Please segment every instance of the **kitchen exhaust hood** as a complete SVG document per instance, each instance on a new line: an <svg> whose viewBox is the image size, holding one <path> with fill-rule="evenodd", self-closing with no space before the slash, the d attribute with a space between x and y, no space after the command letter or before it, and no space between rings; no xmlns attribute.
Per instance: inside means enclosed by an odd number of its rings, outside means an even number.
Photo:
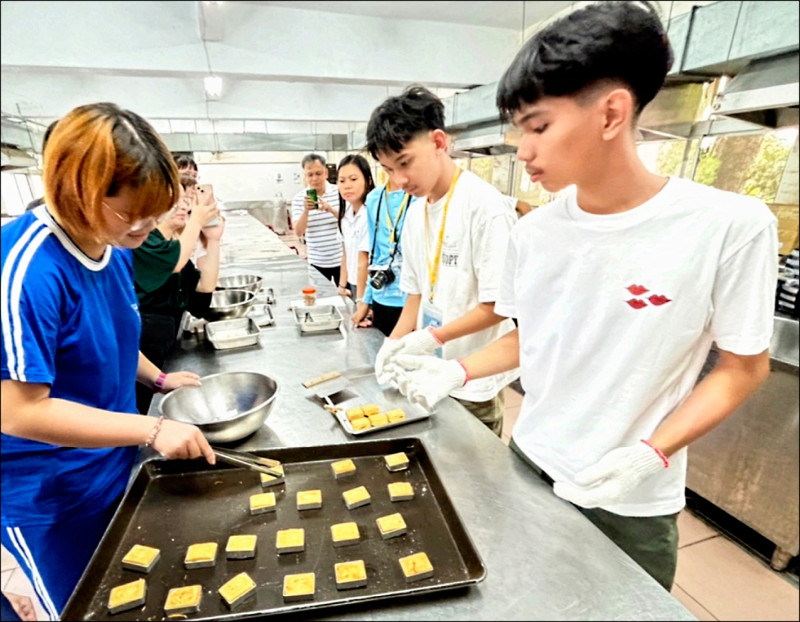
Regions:
<svg viewBox="0 0 800 622"><path fill-rule="evenodd" d="M751 61L742 71L732 78L713 106L714 114L732 117L771 128L798 125L798 51L787 54Z"/></svg>
<svg viewBox="0 0 800 622"><path fill-rule="evenodd" d="M499 155L511 153L515 153L519 144L520 133L514 128L505 124L493 124L488 126L471 128L458 134L453 141L452 148L455 156L461 153L485 156L490 155Z"/></svg>
<svg viewBox="0 0 800 622"><path fill-rule="evenodd" d="M4 171L33 168L38 166L37 160L28 152L21 150L14 146L8 145L2 145L0 152L2 159L2 163L1 170Z"/></svg>

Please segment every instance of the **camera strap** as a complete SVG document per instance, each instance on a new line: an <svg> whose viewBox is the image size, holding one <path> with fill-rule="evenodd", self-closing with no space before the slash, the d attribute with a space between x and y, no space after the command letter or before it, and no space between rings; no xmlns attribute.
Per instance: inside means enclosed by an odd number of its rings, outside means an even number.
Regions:
<svg viewBox="0 0 800 622"><path fill-rule="evenodd" d="M387 184L384 188L384 192L380 193L379 202L377 208L373 237L373 242L369 260L369 265L373 265L375 248L377 241L377 235L378 225L380 221L381 207L384 194L387 196L387 212L386 216L387 222L387 230L389 230L389 241L391 249L388 266L391 266L399 243L399 237L402 232L397 230L399 226L402 231L402 224L404 213L410 200L410 195L404 193L404 198L396 219L393 223L390 215Z"/></svg>

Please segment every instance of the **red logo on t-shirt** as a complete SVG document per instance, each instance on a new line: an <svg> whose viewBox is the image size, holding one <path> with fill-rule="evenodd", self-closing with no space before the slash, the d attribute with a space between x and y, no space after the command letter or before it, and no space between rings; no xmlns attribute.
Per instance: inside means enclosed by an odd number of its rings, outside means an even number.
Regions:
<svg viewBox="0 0 800 622"><path fill-rule="evenodd" d="M645 287L641 285L632 284L626 288L629 292L635 296L639 296L650 290Z"/></svg>
<svg viewBox="0 0 800 622"><path fill-rule="evenodd" d="M640 309L647 306L647 302L640 299L634 298L626 301L632 308L636 309Z"/></svg>
<svg viewBox="0 0 800 622"><path fill-rule="evenodd" d="M661 295L653 295L648 298L651 304L658 306L665 304L671 301L670 299L665 296Z"/></svg>
<svg viewBox="0 0 800 622"><path fill-rule="evenodd" d="M661 306L672 301L666 296L659 294L653 294L645 299L639 298L632 298L625 301L629 306L636 310L644 308L648 306L648 302L654 306ZM632 284L625 288L635 296L640 296L649 291L649 289L642 285L636 284Z"/></svg>

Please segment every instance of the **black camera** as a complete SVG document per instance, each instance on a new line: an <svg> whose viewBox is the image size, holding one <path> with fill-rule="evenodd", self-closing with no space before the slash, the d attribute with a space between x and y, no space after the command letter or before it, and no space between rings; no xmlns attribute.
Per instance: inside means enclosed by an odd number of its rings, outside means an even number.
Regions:
<svg viewBox="0 0 800 622"><path fill-rule="evenodd" d="M395 281L395 275L390 266L369 266L368 271L370 284L375 290L379 290Z"/></svg>

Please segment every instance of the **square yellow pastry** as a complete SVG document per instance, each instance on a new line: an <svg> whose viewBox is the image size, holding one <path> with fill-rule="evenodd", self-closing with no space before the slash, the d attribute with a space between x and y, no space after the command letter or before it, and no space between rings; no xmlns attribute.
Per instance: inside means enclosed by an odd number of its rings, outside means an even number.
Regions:
<svg viewBox="0 0 800 622"><path fill-rule="evenodd" d="M335 576L337 589L341 590L362 587L367 584L367 576L364 560L356 560L335 563Z"/></svg>
<svg viewBox="0 0 800 622"><path fill-rule="evenodd" d="M278 485L285 482L285 476L278 477L268 474L264 473L260 473L260 479L262 488L266 488L272 486ZM273 467L281 473L285 475L284 472L283 465Z"/></svg>
<svg viewBox="0 0 800 622"><path fill-rule="evenodd" d="M350 510L369 504L371 501L371 497L365 486L360 486L346 491L345 490L342 494L346 507Z"/></svg>
<svg viewBox="0 0 800 622"><path fill-rule="evenodd" d="M301 573L285 575L283 585L283 595L284 601L293 601L313 598L315 590L315 573L311 572L307 573Z"/></svg>
<svg viewBox="0 0 800 622"><path fill-rule="evenodd" d="M385 413L387 417L389 422L392 423L404 420L407 417L402 409L394 409L388 411Z"/></svg>
<svg viewBox="0 0 800 622"><path fill-rule="evenodd" d="M256 515L276 510L276 498L274 492L268 492L251 495L249 499L250 515Z"/></svg>
<svg viewBox="0 0 800 622"><path fill-rule="evenodd" d="M410 482L391 482L387 486L391 502L406 501L414 498L414 489Z"/></svg>
<svg viewBox="0 0 800 622"><path fill-rule="evenodd" d="M405 452L398 452L398 453L386 455L384 457L384 461L387 469L392 472L404 470L408 468L409 464L409 459Z"/></svg>
<svg viewBox="0 0 800 622"><path fill-rule="evenodd" d="M350 420L351 426L354 431L359 431L368 429L372 427L368 417L362 416Z"/></svg>
<svg viewBox="0 0 800 622"><path fill-rule="evenodd" d="M357 469L352 459L346 459L331 463L331 468L335 478L337 479L355 474Z"/></svg>
<svg viewBox="0 0 800 622"><path fill-rule="evenodd" d="M352 422L353 419L357 418L361 418L366 416L361 407L353 407L355 408L350 408L345 411L346 416L348 420Z"/></svg>
<svg viewBox="0 0 800 622"><path fill-rule="evenodd" d="M146 583L143 577L132 582L116 586L110 590L108 605L109 613L114 614L137 607L144 605L146 598Z"/></svg>
<svg viewBox="0 0 800 622"><path fill-rule="evenodd" d="M228 606L232 608L256 592L256 584L250 576L246 572L242 572L228 581L217 590Z"/></svg>
<svg viewBox="0 0 800 622"><path fill-rule="evenodd" d="M322 507L322 491L319 489L310 490L298 491L296 495L297 503L297 509L299 510L318 509Z"/></svg>
<svg viewBox="0 0 800 622"><path fill-rule="evenodd" d="M291 553L304 551L305 545L304 528L290 528L276 531L276 546L278 554L285 553Z"/></svg>
<svg viewBox="0 0 800 622"><path fill-rule="evenodd" d="M164 607L164 610L167 615L193 613L198 611L202 596L202 586L198 584L174 588L169 590Z"/></svg>
<svg viewBox="0 0 800 622"><path fill-rule="evenodd" d="M407 526L400 512L376 518L377 525L383 539L387 539L405 534L407 531Z"/></svg>
<svg viewBox="0 0 800 622"><path fill-rule="evenodd" d="M160 550L156 548L143 545L135 544L122 559L122 564L123 568L146 573L150 571L160 558Z"/></svg>
<svg viewBox="0 0 800 622"><path fill-rule="evenodd" d="M387 415L383 413L369 415L368 418L372 427L378 427L389 424L389 421Z"/></svg>
<svg viewBox="0 0 800 622"><path fill-rule="evenodd" d="M433 574L433 567L426 553L424 552L419 552L408 556L403 557L398 560L404 575L406 582L411 582L431 577Z"/></svg>
<svg viewBox="0 0 800 622"><path fill-rule="evenodd" d="M187 550L184 561L186 568L189 569L207 567L212 567L215 565L218 546L217 542L209 542L205 543L198 543L190 545Z"/></svg>
<svg viewBox="0 0 800 622"><path fill-rule="evenodd" d="M376 404L369 404L362 406L362 410L364 415L368 416L380 413L380 407Z"/></svg>
<svg viewBox="0 0 800 622"><path fill-rule="evenodd" d="M257 535L233 535L228 538L226 549L226 555L228 559L241 559L252 558L256 556Z"/></svg>
<svg viewBox="0 0 800 622"><path fill-rule="evenodd" d="M346 546L360 541L360 533L357 523L353 522L347 522L330 525L331 533L334 547Z"/></svg>

